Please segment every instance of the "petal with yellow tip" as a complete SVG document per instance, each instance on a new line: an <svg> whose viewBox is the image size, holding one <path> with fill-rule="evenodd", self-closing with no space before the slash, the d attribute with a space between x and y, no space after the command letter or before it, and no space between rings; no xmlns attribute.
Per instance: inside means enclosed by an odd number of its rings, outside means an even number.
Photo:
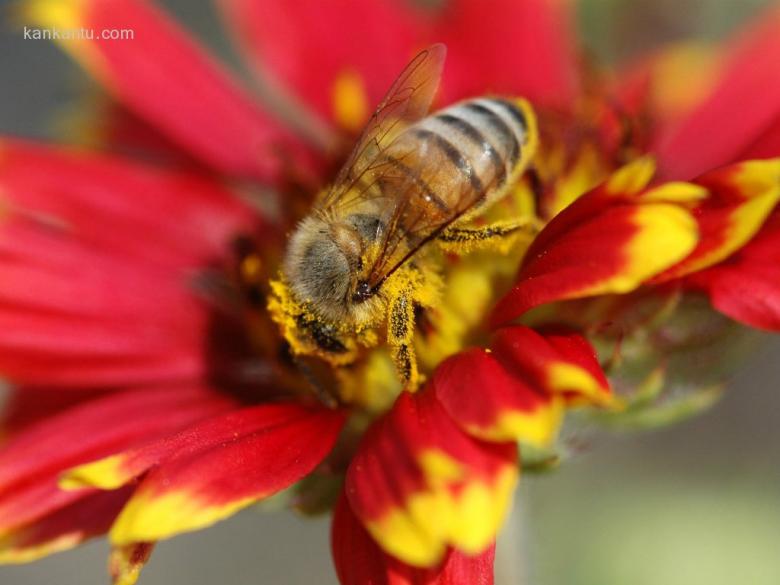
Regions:
<svg viewBox="0 0 780 585"><path fill-rule="evenodd" d="M491 345L494 354L514 375L523 377L538 391L561 395L568 399L575 398L579 401L599 406L615 406L615 399L594 349L584 337L576 332L562 328L549 327L538 331L523 325L500 328L494 335Z"/></svg>
<svg viewBox="0 0 780 585"><path fill-rule="evenodd" d="M268 404L242 410L203 424L186 436L180 435L171 440L172 448L167 449L161 444L150 446L149 451L159 456L159 464L147 473L111 528L110 539L116 545L158 540L208 526L300 480L317 466L333 446L344 421L341 412L320 408L306 408L293 404ZM146 456L145 462L150 462L155 458Z"/></svg>
<svg viewBox="0 0 780 585"><path fill-rule="evenodd" d="M120 487L139 477L152 468L161 465L167 460L185 453L196 453L200 450L207 450L210 446L233 441L260 431L264 428L295 422L296 418L305 415L308 411L287 405L268 405L247 409L239 409L204 420L179 432L109 456L71 469L62 476L59 484L66 489L77 489L87 487L93 487L110 490Z"/></svg>
<svg viewBox="0 0 780 585"><path fill-rule="evenodd" d="M449 416L430 387L413 395L406 392L401 395L391 411L370 428L348 470L346 482L346 490L352 509L384 551L413 566L430 567L439 564L451 547L470 555L480 554L491 546L507 512L518 475L515 443L487 443L476 439L463 432Z"/></svg>
<svg viewBox="0 0 780 585"><path fill-rule="evenodd" d="M105 533L131 493L132 488L124 488L116 491L100 493L81 498L40 520L18 527L11 531L0 533L0 564L27 563L55 553L73 548L88 539Z"/></svg>
<svg viewBox="0 0 780 585"><path fill-rule="evenodd" d="M686 257L698 243L698 227L694 218L683 204L661 201L642 201L642 192L633 192L648 179L645 166L639 165L629 172L625 169L618 172L618 179L608 181L577 200L552 220L535 239L526 255L515 285L497 304L491 317L492 326L499 326L518 317L530 309L549 302L606 294L630 292L670 266ZM623 194L613 192L617 184L628 190Z"/></svg>
<svg viewBox="0 0 780 585"><path fill-rule="evenodd" d="M493 354L481 349L474 348L450 358L440 365L436 372L433 385L438 399L456 423L472 436L488 441L521 441L541 447L549 446L557 436L563 414L563 399L532 386L523 376L514 374L502 365Z"/></svg>
<svg viewBox="0 0 780 585"><path fill-rule="evenodd" d="M0 451L0 535L17 532L22 527L32 528L39 523L46 523L52 515L93 495L95 490L89 488L65 492L58 487L58 476L68 468L174 433L187 426L235 407L235 403L210 389L184 386L176 388L151 387L144 389L110 393L68 408L61 412L18 430L4 442Z"/></svg>
<svg viewBox="0 0 780 585"><path fill-rule="evenodd" d="M695 183L708 195L693 208L700 232L700 240L696 248L689 256L656 277L654 281L661 282L699 271L724 260L747 243L755 236L780 200L780 158L766 160L746 161L712 171L696 179Z"/></svg>
<svg viewBox="0 0 780 585"><path fill-rule="evenodd" d="M369 583L388 585L492 585L495 547L490 545L482 554L468 555L453 549L448 550L443 559L438 565L428 568L413 567L389 555L381 549L362 525L352 510L346 497L343 492L336 505L332 521L331 546L335 568L341 585L365 585Z"/></svg>
<svg viewBox="0 0 780 585"><path fill-rule="evenodd" d="M109 558L108 565L109 571L112 581L112 585L135 585L139 578L142 569L149 559L154 547L154 543L144 542L118 547L112 548Z"/></svg>

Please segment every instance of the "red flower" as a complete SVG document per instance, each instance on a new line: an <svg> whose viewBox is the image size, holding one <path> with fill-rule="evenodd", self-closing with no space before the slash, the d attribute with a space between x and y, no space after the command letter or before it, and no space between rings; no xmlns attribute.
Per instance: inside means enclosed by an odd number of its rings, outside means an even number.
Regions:
<svg viewBox="0 0 780 585"><path fill-rule="evenodd" d="M61 45L99 79L116 102L99 120L108 156L5 139L0 144L0 367L16 387L3 421L9 435L0 452L0 561L27 561L107 532L114 545L110 569L115 580L134 581L156 540L205 527L308 476L314 485L345 477L333 524L333 556L341 583L435 584L492 583L493 543L518 477L517 441L545 446L554 441L565 406L618 406L585 332L562 328L554 316L545 326L507 325L528 311L561 300L626 293L664 281L710 292L716 308L749 324L778 329L780 277L775 267L777 235L778 161L742 162L746 157L779 155L775 90L776 14L735 48L723 79L709 98L683 114L666 118L654 110L655 61L645 62L636 85L593 83L578 66L565 3L552 0L499 1L489 11L473 0L454 0L438 11L415 10L393 0L331 3L221 0L237 36L281 111L260 104L165 15L144 0L30 0L21 16L43 27L133 30L133 41L69 39ZM342 138L358 131L406 61L433 40L446 42L450 55L438 99L442 105L476 94L524 95L537 109L543 143L532 173L520 182L502 210L548 223L528 247L505 297L495 295L520 262L519 253L493 257L489 263L467 256L446 264L449 287L418 327L420 361L431 381L417 393L401 392L383 349L368 352L351 368L324 368L329 391L338 398L338 410L322 406L307 381L323 368L291 356L266 314L264 297L285 237L339 158ZM494 301L490 348L467 347L486 336L482 322ZM685 178L688 182L654 182L655 165L636 151L657 153L661 180ZM619 131L620 121L639 128L632 142ZM743 63L759 55L760 73L747 73ZM131 149L155 163L116 156ZM299 501L305 503L308 486L299 484Z"/></svg>

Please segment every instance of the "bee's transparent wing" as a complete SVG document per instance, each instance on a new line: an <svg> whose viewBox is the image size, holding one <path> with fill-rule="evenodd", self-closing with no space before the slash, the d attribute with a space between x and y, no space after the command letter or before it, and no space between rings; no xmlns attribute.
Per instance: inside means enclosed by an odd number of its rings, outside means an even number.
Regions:
<svg viewBox="0 0 780 585"><path fill-rule="evenodd" d="M368 283L371 289L376 289L391 275L427 243L435 238L472 208L474 201L472 194L466 191L464 183L452 184L452 188L456 189L460 192L451 200L457 202L443 214L431 215L426 207L414 204L414 191L420 187L407 176L393 176L384 178L393 182L397 195L393 205L388 208L388 215L382 218L386 228L382 235L379 252L374 260L369 272Z"/></svg>
<svg viewBox="0 0 780 585"><path fill-rule="evenodd" d="M446 54L446 47L442 44L435 44L416 55L395 81L367 124L353 150L329 191L316 205L319 210L325 212L336 207L342 210L349 208L352 203L349 199L354 198L356 204L362 200L366 186L376 183L386 171L387 166L382 160L382 153L405 128L426 116L430 108L439 83Z"/></svg>

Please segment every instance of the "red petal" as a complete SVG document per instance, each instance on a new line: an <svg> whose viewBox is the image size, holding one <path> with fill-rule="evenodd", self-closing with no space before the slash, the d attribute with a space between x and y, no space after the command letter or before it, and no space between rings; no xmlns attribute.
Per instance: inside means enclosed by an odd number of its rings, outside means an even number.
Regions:
<svg viewBox="0 0 780 585"><path fill-rule="evenodd" d="M689 277L690 282L696 287L704 290L709 294L712 304L721 312L738 321L754 327L771 331L780 331L780 214L776 212L756 237L739 252L722 264Z"/></svg>
<svg viewBox="0 0 780 585"><path fill-rule="evenodd" d="M85 497L89 492L60 491L58 483L60 473L72 466L93 460L175 431L188 424L234 407L233 402L208 388L186 387L171 387L136 390L113 394L78 405L52 418L43 420L16 435L0 449L0 533L31 523L56 510Z"/></svg>
<svg viewBox="0 0 780 585"><path fill-rule="evenodd" d="M432 28L431 37L448 45L448 61L442 86L444 103L467 97L488 94L519 95L527 98L537 105L560 108L568 111L576 99L578 91L577 60L574 51L575 40L572 5L568 0L500 0L491 2L489 8L480 0L455 0L446 3L441 16Z"/></svg>
<svg viewBox="0 0 780 585"><path fill-rule="evenodd" d="M700 241L692 253L680 262L671 267L655 278L656 282L668 280L701 270L722 261L749 242L759 230L780 199L780 158L760 161L748 161L728 166L708 173L696 179L696 183L706 188L708 196L694 207L694 214L699 225Z"/></svg>
<svg viewBox="0 0 780 585"><path fill-rule="evenodd" d="M147 262L165 268L194 268L223 257L236 233L252 229L261 219L230 190L218 183L189 173L164 171L156 167L132 163L125 159L95 155L83 151L58 148L5 138L0 143L0 188L5 208L10 203L12 211L38 219L50 231L58 226L67 230L67 234L90 246L123 257Z"/></svg>
<svg viewBox="0 0 780 585"><path fill-rule="evenodd" d="M719 84L706 102L662 136L657 147L660 170L665 177L688 179L720 166L748 158L779 155L777 136L780 131L780 78L777 74L777 64L780 59L780 10L772 7L737 39L729 62Z"/></svg>
<svg viewBox="0 0 780 585"><path fill-rule="evenodd" d="M698 234L696 222L680 203L695 195L699 196L701 188L683 183L666 185L649 191L644 190L654 168L647 160L641 159L618 171L605 183L577 200L554 218L535 239L526 255L515 286L498 303L490 320L495 327L516 318L533 307L554 301L613 293L624 293L636 289L649 279L688 255L697 244Z"/></svg>
<svg viewBox="0 0 780 585"><path fill-rule="evenodd" d="M7 397L0 413L0 436L6 439L42 420L50 418L72 407L104 394L105 390L101 389L71 389L64 393L60 388L21 387L16 389Z"/></svg>
<svg viewBox="0 0 780 585"><path fill-rule="evenodd" d="M611 402L612 398L609 384L599 363L595 350L584 337L573 331L551 329L539 332L523 326L501 328L495 335L491 345L496 357L504 363L506 367L523 376L538 388L550 393L560 393L576 396L589 402L605 405Z"/></svg>
<svg viewBox="0 0 780 585"><path fill-rule="evenodd" d="M263 72L267 71L290 88L327 120L337 117L335 100L339 81L351 77L362 95L363 113L366 117L379 102L393 81L417 49L421 48L416 16L395 0L378 0L370 2L354 2L350 0L331 0L325 9L319 0L299 0L295 2L279 2L275 0L220 0L242 43Z"/></svg>
<svg viewBox="0 0 780 585"><path fill-rule="evenodd" d="M268 114L260 109L235 81L178 26L162 12L144 0L33 0L25 7L26 24L62 30L96 30L95 39L70 39L61 41L62 47L77 59L108 88L119 101L199 159L217 171L271 181L280 175L282 158L300 150L300 144ZM101 31L132 31L132 39L108 40L101 38Z"/></svg>
<svg viewBox="0 0 780 585"><path fill-rule="evenodd" d="M503 520L517 479L515 443L485 443L468 436L450 418L429 388L416 395L403 392L391 411L369 429L347 472L346 489L353 510L383 549L406 563L422 567L433 566L442 561L449 545L473 555L483 552L491 545Z"/></svg>
<svg viewBox="0 0 780 585"><path fill-rule="evenodd" d="M491 546L478 556L468 556L451 549L440 566L432 569L422 569L409 566L386 554L380 549L355 516L343 492L334 511L331 542L335 567L341 585L493 585L493 566L495 547Z"/></svg>
<svg viewBox="0 0 780 585"><path fill-rule="evenodd" d="M204 346L210 325L208 311L192 291L194 272L223 259L234 236L251 229L254 219L250 210L217 184L185 174L160 171L107 158L7 141L1 145L0 186L6 212L0 223L0 368L18 383L99 386L198 376L204 369Z"/></svg>
<svg viewBox="0 0 780 585"><path fill-rule="evenodd" d="M101 93L94 95L89 94L79 102L74 104L64 121L64 135L68 137L68 144L73 144L97 151L116 154L172 167L202 171L200 162L153 126L129 110L109 95Z"/></svg>
<svg viewBox="0 0 780 585"><path fill-rule="evenodd" d="M718 48L701 42L682 42L665 45L649 54L640 55L639 61L630 64L617 78L614 93L619 105L619 111L642 121L641 125L634 125L632 140L641 150L646 151L657 138L654 133L665 131L688 115L709 98L721 72L723 56Z"/></svg>
<svg viewBox="0 0 780 585"><path fill-rule="evenodd" d="M98 493L82 498L34 523L23 526L7 534L0 535L0 563L19 563L32 561L47 555L72 548L87 539L105 533L132 492L131 487L113 492Z"/></svg>
<svg viewBox="0 0 780 585"><path fill-rule="evenodd" d="M484 350L476 348L451 357L438 367L435 374L434 385L437 398L455 422L468 433L478 438L491 441L522 441L541 446L549 445L556 436L562 419L562 400L550 394L536 390L521 377L513 375L491 354Z"/></svg>
<svg viewBox="0 0 780 585"><path fill-rule="evenodd" d="M151 445L139 453L145 467L159 463L143 480L111 530L112 542L121 545L136 542L157 540L210 525L261 499L271 495L303 478L327 455L333 446L344 421L341 413L320 408L308 409L292 404L268 404L239 411L207 422L170 440Z"/></svg>
<svg viewBox="0 0 780 585"><path fill-rule="evenodd" d="M0 277L4 283L0 296L0 365L5 375L18 383L84 387L126 386L134 383L193 378L202 374L206 366L203 354L207 337L208 315L205 309L185 287L183 276L119 260L77 242L64 240L55 233L47 233L29 221L19 220L0 227Z"/></svg>
<svg viewBox="0 0 780 585"><path fill-rule="evenodd" d="M780 113L776 120L763 132L739 158L746 159L762 159L776 157L780 154Z"/></svg>
<svg viewBox="0 0 780 585"><path fill-rule="evenodd" d="M308 415L317 414L291 405L265 405L224 414L177 433L143 445L73 469L64 477L69 485L93 486L105 489L115 489L139 477L151 468L159 466L172 458L192 457L214 445L226 441L233 441L242 436L260 432L265 427L272 428L276 426L290 423Z"/></svg>
<svg viewBox="0 0 780 585"><path fill-rule="evenodd" d="M444 103L467 97L489 93L524 96L544 105L569 108L577 93L577 69L573 51L572 21L568 2L559 0L501 0L490 5L489 11L478 0L459 0L447 3L439 10L414 9L411 3L389 0L356 3L344 0L329 3L327 11L315 0L281 4L270 0L222 0L229 18L249 52L254 55L263 71L268 70L325 117L345 126L339 114L340 89L349 84L352 106L366 117L378 103L395 77L417 50L435 42L447 43L450 56L444 74L441 96ZM359 130L359 124L350 124L349 130Z"/></svg>
<svg viewBox="0 0 780 585"><path fill-rule="evenodd" d="M148 562L155 545L154 543L142 542L113 548L109 557L109 572L113 585L134 585L137 581L144 566Z"/></svg>
<svg viewBox="0 0 780 585"><path fill-rule="evenodd" d="M714 307L735 320L756 328L780 333L780 270L775 266L767 266L738 260L734 263L718 267L693 278L694 282L707 291Z"/></svg>

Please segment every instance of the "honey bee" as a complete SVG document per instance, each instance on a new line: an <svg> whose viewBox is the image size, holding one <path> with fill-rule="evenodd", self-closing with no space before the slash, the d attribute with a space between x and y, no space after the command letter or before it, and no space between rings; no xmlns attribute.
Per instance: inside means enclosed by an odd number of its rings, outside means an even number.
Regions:
<svg viewBox="0 0 780 585"><path fill-rule="evenodd" d="M445 45L437 44L419 53L404 69L372 116L333 185L320 195L311 213L301 221L290 237L279 280L273 283L269 309L295 354L318 356L337 366L353 362L360 348L376 344L379 330L385 329L392 356L403 383L414 387L419 380L412 342L416 309L435 306L442 283L435 266L437 243L466 250L510 236L527 225L527 221L503 222L483 227L470 227L470 221L489 205L502 198L526 168L538 144L534 113L523 99L481 98L461 102L427 116L438 86L446 54Z"/></svg>

